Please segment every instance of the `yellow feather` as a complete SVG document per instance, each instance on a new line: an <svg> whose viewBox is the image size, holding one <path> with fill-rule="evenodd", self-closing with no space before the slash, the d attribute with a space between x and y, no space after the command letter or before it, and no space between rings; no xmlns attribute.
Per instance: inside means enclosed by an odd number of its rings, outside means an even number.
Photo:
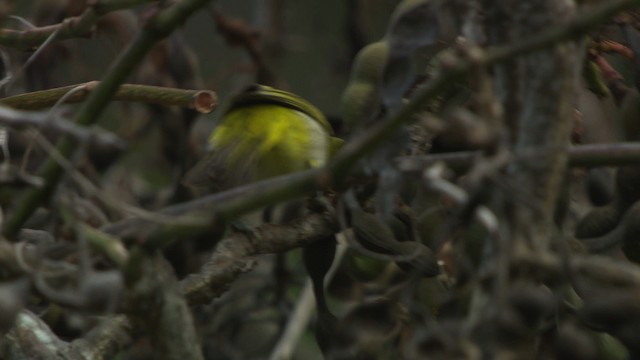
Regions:
<svg viewBox="0 0 640 360"><path fill-rule="evenodd" d="M265 86L257 86L238 96L234 101L210 136L211 154L206 157L187 174L186 183L196 186L204 182L212 187L227 188L243 184L310 168L323 166L327 162L335 142L331 137L332 133L327 121L319 110L309 103L295 95Z"/></svg>

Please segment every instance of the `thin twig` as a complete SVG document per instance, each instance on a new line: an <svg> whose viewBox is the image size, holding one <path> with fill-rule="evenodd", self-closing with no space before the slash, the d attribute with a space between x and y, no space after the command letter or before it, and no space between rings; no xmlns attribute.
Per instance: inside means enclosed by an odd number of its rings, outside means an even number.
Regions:
<svg viewBox="0 0 640 360"><path fill-rule="evenodd" d="M110 132L96 128L90 129L78 126L70 122L56 114L49 114L41 112L31 112L16 110L4 107L0 107L0 124L14 129L19 130L30 128L36 128L42 131L51 131L58 135L64 135L72 137L76 142L87 144L92 143L102 147L123 151L126 147L126 142Z"/></svg>
<svg viewBox="0 0 640 360"><path fill-rule="evenodd" d="M163 224L169 226L182 226L191 218L183 219L179 219L175 217L171 217L164 214L148 211L125 203L113 198L101 190L81 173L77 171L71 162L62 156L53 145L43 136L38 132L34 130L31 133L38 145L44 149L54 161L58 162L60 166L66 170L66 172L77 185L81 187L83 191L101 200L106 205L123 213L136 216L147 221L158 224Z"/></svg>
<svg viewBox="0 0 640 360"><path fill-rule="evenodd" d="M92 2L92 6L88 6L84 12L78 16L67 18L61 23L39 27L30 27L25 30L0 29L0 45L10 47L21 49L30 49L39 46L46 41L54 38L58 41L64 40L72 38L86 37L90 35L101 16L113 11L130 8L134 6L159 0L100 0ZM55 32L56 36L52 36Z"/></svg>

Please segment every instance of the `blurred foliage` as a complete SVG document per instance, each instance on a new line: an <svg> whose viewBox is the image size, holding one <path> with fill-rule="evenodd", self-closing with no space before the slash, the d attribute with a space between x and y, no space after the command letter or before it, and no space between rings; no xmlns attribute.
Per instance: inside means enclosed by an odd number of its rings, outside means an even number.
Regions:
<svg viewBox="0 0 640 360"><path fill-rule="evenodd" d="M102 315L127 314L132 324L119 325L132 338L108 337L112 348L95 358L150 359L158 355L158 344L163 342L154 319L179 335L197 333L196 343L206 359L346 359L476 359L480 358L619 359L640 357L637 335L640 328L640 245L640 170L637 164L601 169L571 169L565 173L554 224L534 235L548 237L549 246L514 241L528 224L513 225L517 206L536 209L538 199L505 180L511 159L500 158L509 130L500 123L502 109L493 91L496 73L479 68L452 82L414 115L415 119L359 163L347 183L301 202L274 205L242 218L202 225L199 218L187 218L174 229L165 212L205 195L184 187L182 177L206 151L206 138L232 96L256 81L294 92L319 107L348 144L359 140L382 121L400 113L407 102L455 63L451 58L475 59L467 35L476 15L462 2L375 0L220 0L196 13L181 28L157 44L126 82L172 88L211 89L218 93L220 108L205 117L191 109L130 102L113 102L99 117L99 126L125 140L129 148L102 146L98 140L81 142L56 193L33 214L16 239L0 241L0 355L13 360L32 351L13 344L36 343L21 327L27 322L55 340L55 347L94 337L102 324L118 324L111 318L102 323ZM570 140L572 144L638 142L639 15L628 10L590 33L584 50L583 71L575 94L574 115ZM2 97L103 79L112 63L146 22L171 1L160 1L102 15L91 37L56 41L29 51L4 48L13 75ZM51 131L0 129L9 140L0 171L0 219L21 206L18 196L26 188L40 185L37 170L61 135ZM9 30L56 24L83 13L87 0L33 0L8 3L0 8L0 24ZM266 238L287 238L289 226L302 238L309 229L304 216L330 213L343 232L318 235L302 249L273 254L260 247L256 256L246 249ZM413 173L394 166L396 157L478 150L472 170L448 169L445 161ZM132 229L136 235L119 238L104 229L123 223L133 214L167 226L168 244L161 258L154 248L157 232ZM220 272L227 282L216 284L188 309L181 295L185 281L205 272ZM232 269L206 268L213 251ZM68 117L79 105L59 105L54 110ZM234 250L248 258L234 264ZM170 311L181 314L173 327ZM501 206L496 193L509 194ZM302 247L302 242L291 241L290 248ZM233 235L246 240L235 244Z"/></svg>

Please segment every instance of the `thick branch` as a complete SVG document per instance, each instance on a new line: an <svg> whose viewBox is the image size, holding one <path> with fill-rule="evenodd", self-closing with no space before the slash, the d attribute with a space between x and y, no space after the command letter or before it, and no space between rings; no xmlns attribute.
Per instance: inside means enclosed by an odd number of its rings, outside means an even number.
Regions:
<svg viewBox="0 0 640 360"><path fill-rule="evenodd" d="M131 325L129 319L123 315L117 315L106 319L82 338L73 341L69 346L70 352L79 354L84 359L91 359L95 360L104 359L111 359L120 350L126 346L131 340L129 333L131 330Z"/></svg>
<svg viewBox="0 0 640 360"><path fill-rule="evenodd" d="M518 117L518 132L515 150L517 156L513 174L520 190L534 196L540 202L543 218L537 213L534 217L550 223L567 162L567 153L571 130L573 110L573 102L576 90L578 71L584 50L578 43L557 44L552 48L537 52L520 59L524 70L522 78L522 92L523 100L522 109L519 114L510 114ZM535 14L526 14L525 9L532 9L523 5L518 10L528 18L519 28L524 32L529 33L537 31L552 24L561 24L565 18L574 16L572 2L568 0L549 0L534 7ZM527 213L526 218L530 215L528 210L523 209L522 213ZM544 234L543 228L539 228L540 233ZM535 157L527 156L535 152ZM520 89L510 89L515 92Z"/></svg>
<svg viewBox="0 0 640 360"><path fill-rule="evenodd" d="M67 343L59 339L43 321L38 316L27 310L22 310L17 316L14 326L5 337L0 344L0 357L8 359L80 359L80 356L71 356L72 354L66 353Z"/></svg>
<svg viewBox="0 0 640 360"><path fill-rule="evenodd" d="M142 275L131 287L129 294L130 299L129 303L132 307L129 312L131 318L140 323L145 331L151 338L154 358L171 360L180 359L203 359L194 326L191 312L184 298L180 293L175 276L171 267L158 252L151 256L147 254L136 258L139 262L131 265L139 268Z"/></svg>
<svg viewBox="0 0 640 360"><path fill-rule="evenodd" d="M203 267L200 273L191 275L180 282L181 290L191 304L207 303L227 290L228 286L241 273L251 270L254 264L252 256L260 254L285 252L311 243L339 232L339 225L335 215L331 211L319 214L312 214L299 219L291 224L285 225L265 224L257 228L251 236L244 233L236 233L220 242L209 260Z"/></svg>
<svg viewBox="0 0 640 360"><path fill-rule="evenodd" d="M118 101L139 102L170 106L179 106L194 109L201 113L209 113L214 110L217 104L217 97L214 91L206 90L191 90L133 84L122 84L111 99ZM95 81L86 83L22 94L0 99L0 104L18 109L31 110L37 110L51 107L72 90L81 89L81 91L75 91L65 98L65 103L76 103L84 101L101 82Z"/></svg>

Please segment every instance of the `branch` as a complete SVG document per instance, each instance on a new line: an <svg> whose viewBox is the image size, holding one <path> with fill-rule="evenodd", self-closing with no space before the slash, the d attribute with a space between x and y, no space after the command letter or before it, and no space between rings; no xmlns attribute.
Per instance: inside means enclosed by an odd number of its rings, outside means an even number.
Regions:
<svg viewBox="0 0 640 360"><path fill-rule="evenodd" d="M269 360L287 360L292 359L296 346L301 339L305 332L312 315L315 310L316 300L313 291L313 284L309 277L307 278L297 302L287 322L287 324L280 338L269 356ZM341 266L342 261L347 253L348 245L339 243L337 248L335 257L331 266L325 277L324 281L325 287L330 283L338 270Z"/></svg>
<svg viewBox="0 0 640 360"><path fill-rule="evenodd" d="M92 34L94 28L101 16L114 11L130 8L141 4L158 1L159 0L99 0L92 2L81 15L65 19L62 23L23 30L4 29L0 29L0 45L3 46L26 50L39 46L52 36L58 41L72 38L87 37Z"/></svg>
<svg viewBox="0 0 640 360"><path fill-rule="evenodd" d="M339 225L335 215L331 210L318 214L311 214L286 225L264 224L256 228L252 234L235 233L220 242L209 260L203 267L200 273L190 275L180 282L180 288L191 305L207 303L225 292L229 285L239 275L252 269L255 262L251 257L260 254L284 252L309 244L339 232Z"/></svg>
<svg viewBox="0 0 640 360"><path fill-rule="evenodd" d="M86 126L96 123L99 119L101 114L121 84L139 64L150 50L158 41L167 36L178 26L182 24L190 15L211 0L185 0L157 13L136 36L132 42L117 59L103 80L82 105L74 117L74 122L79 125ZM8 238L13 238L23 224L40 205L50 197L64 173L64 169L51 156L40 169L39 174L45 179L46 183L44 187L28 192L20 201L21 206L15 209L4 224L2 231L3 235ZM68 158L75 150L74 144L67 138L63 138L58 144L57 149L59 153Z"/></svg>
<svg viewBox="0 0 640 360"><path fill-rule="evenodd" d="M346 178L346 174L355 168L359 159L372 151L399 127L414 120L414 115L423 109L424 105L439 95L450 83L463 76L478 66L488 66L509 60L513 57L535 51L553 44L557 41L579 36L581 31L586 31L595 26L617 11L635 4L638 0L618 0L605 3L568 23L508 46L492 48L484 52L477 48L470 49L464 58L448 54L441 58L443 70L433 79L417 92L415 96L396 114L372 126L370 130L346 143L333 160L324 168L308 170L278 177L242 186L220 193L207 196L188 202L163 209L159 213L175 216L206 211L217 214L218 218L208 217L211 222L224 221L268 205L293 199L308 195L336 184ZM113 235L129 238L136 238L149 232L149 228L143 230L140 219L128 219L107 226L101 230ZM453 158L459 155L447 155Z"/></svg>
<svg viewBox="0 0 640 360"><path fill-rule="evenodd" d="M43 130L50 130L59 135L66 135L81 143L90 144L112 151L123 151L126 147L126 142L120 138L109 132L98 129L90 129L78 126L57 116L42 112L30 112L14 110L0 106L0 124L18 130L33 127Z"/></svg>
<svg viewBox="0 0 640 360"><path fill-rule="evenodd" d="M180 293L177 281L170 264L157 251L153 255L147 254L140 254L134 258L139 262L130 265L136 268L133 272L138 272L142 275L129 287L128 302L131 306L128 312L131 318L140 324L151 339L154 358L159 359L203 359L202 352L199 346L191 312L184 298Z"/></svg>
<svg viewBox="0 0 640 360"><path fill-rule="evenodd" d="M622 166L637 164L640 160L640 145L636 142L622 143L599 144L581 145L570 147L568 151L569 157L567 166L574 167ZM447 167L457 171L465 171L472 167L476 161L484 156L482 151L466 151L451 153L433 154L421 156L406 157L398 158L397 163L399 169L404 172L414 173L423 171L426 168L436 163L440 162L444 163ZM535 158L535 153L528 155Z"/></svg>
<svg viewBox="0 0 640 360"><path fill-rule="evenodd" d="M157 228L164 227L164 232L179 233L186 231L193 235L223 224L228 220L262 207L282 201L303 197L312 193L318 189L325 189L331 185L324 169L313 169L274 178L234 188L227 191L206 196L187 202L167 207L158 211L160 221L156 221L138 218L127 219L105 226L100 230L112 235L131 240L142 241L146 246L157 247L168 238ZM175 217L186 216L182 219L177 218L175 222L169 222L166 215ZM192 216L197 214L205 216Z"/></svg>
<svg viewBox="0 0 640 360"><path fill-rule="evenodd" d="M598 255L576 255L571 257L568 263L563 259L555 255L548 253L544 255L523 252L515 256L511 265L512 273L517 273L528 272L535 275L540 279L554 279L555 282L561 279L568 279L566 275L578 276L586 280L608 286L622 288L640 288L640 270L637 265L629 262Z"/></svg>
<svg viewBox="0 0 640 360"><path fill-rule="evenodd" d="M181 295L185 296L189 305L209 303L212 299L224 293L237 276L252 269L256 262L251 257L260 254L282 252L303 246L333 234L339 230L338 222L333 213L329 211L322 213L314 213L299 219L288 225L265 224L256 228L251 236L241 233L237 233L223 240L203 267L200 273L190 275L178 283ZM74 353L80 353L84 358L99 359L111 358L119 350L130 342L130 334L132 327L129 317L120 315L108 319L84 337L73 342L70 346ZM173 324L174 329L182 328ZM148 304L145 300L139 304Z"/></svg>
<svg viewBox="0 0 640 360"><path fill-rule="evenodd" d="M561 41L565 41L579 37L609 18L617 12L631 7L640 4L639 0L616 0L604 2L575 17L569 22L520 40L515 43L502 46L493 47L483 51L479 48L473 47L457 54L447 53L440 55L440 61L441 71L423 87L417 91L413 97L399 112L383 121L372 126L370 130L346 144L329 166L332 173L340 175L348 171L361 158L372 151L404 124L411 122L415 119L414 115L421 111L429 101L433 100L452 83L463 77L476 68L486 67L505 62L517 57L543 49Z"/></svg>
<svg viewBox="0 0 640 360"><path fill-rule="evenodd" d="M10 332L5 336L0 346L0 353L4 358L13 359L58 359L61 354L65 354L67 359L80 359L79 355L73 356L66 352L67 347L67 343L59 339L41 319L30 311L25 309L18 314L14 325Z"/></svg>
<svg viewBox="0 0 640 360"><path fill-rule="evenodd" d="M246 50L256 69L256 78L258 83L272 86L276 84L276 79L275 75L267 65L259 45L259 38L260 32L252 27L244 21L224 14L217 9L212 8L210 12L216 24L216 29L230 47L241 47Z"/></svg>
<svg viewBox="0 0 640 360"><path fill-rule="evenodd" d="M70 352L80 354L83 359L91 359L95 360L104 359L112 359L116 353L130 343L131 339L129 334L132 329L131 323L127 317L123 315L119 315L113 317L107 318L99 325L91 330L88 334L72 342L69 346Z"/></svg>
<svg viewBox="0 0 640 360"><path fill-rule="evenodd" d="M133 84L124 84L119 87L112 100L134 102L139 102L170 106L179 106L194 109L200 113L206 114L214 110L217 105L217 97L214 91L206 90L192 90ZM37 110L54 106L58 101L72 90L81 88L81 91L76 91L65 98L65 103L78 103L84 101L100 83L99 81L92 81L86 83L22 94L0 99L0 104L17 109L32 110Z"/></svg>

